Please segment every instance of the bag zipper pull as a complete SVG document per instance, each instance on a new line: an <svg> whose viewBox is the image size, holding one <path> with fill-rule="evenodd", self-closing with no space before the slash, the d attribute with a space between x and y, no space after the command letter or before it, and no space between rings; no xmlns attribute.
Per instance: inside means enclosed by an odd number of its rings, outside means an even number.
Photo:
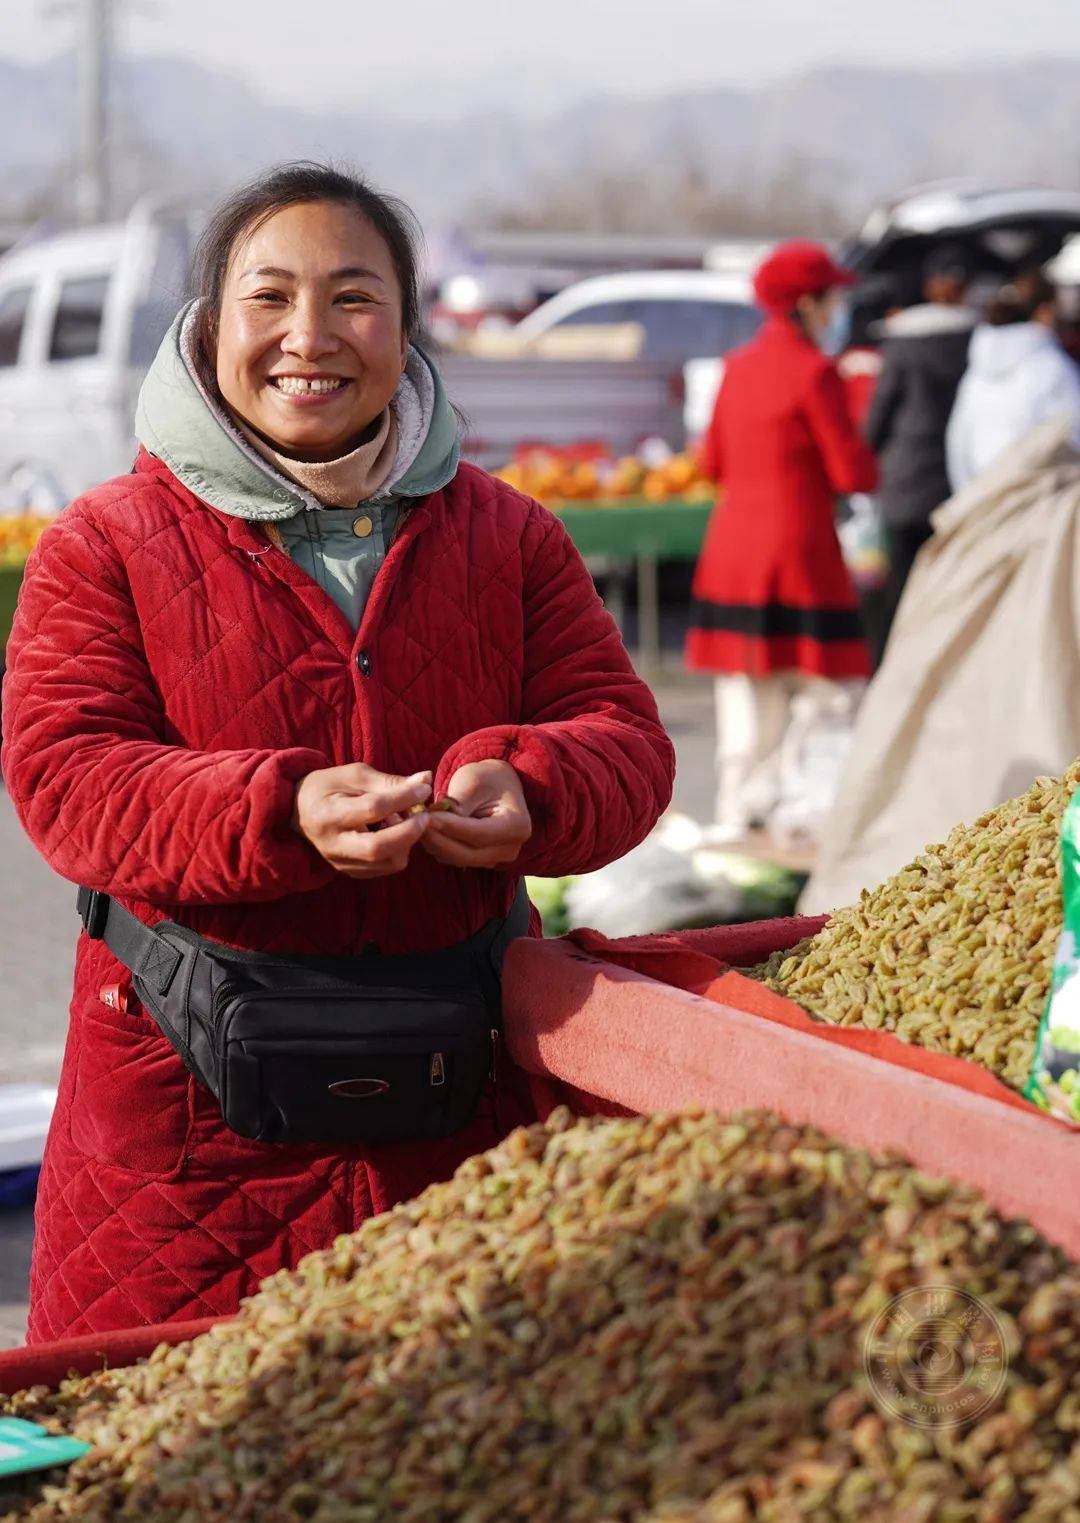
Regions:
<svg viewBox="0 0 1080 1523"><path fill-rule="evenodd" d="M437 1087L445 1084L445 1070L444 1057L441 1052L437 1052L432 1055L430 1067L429 1082L432 1087Z"/></svg>

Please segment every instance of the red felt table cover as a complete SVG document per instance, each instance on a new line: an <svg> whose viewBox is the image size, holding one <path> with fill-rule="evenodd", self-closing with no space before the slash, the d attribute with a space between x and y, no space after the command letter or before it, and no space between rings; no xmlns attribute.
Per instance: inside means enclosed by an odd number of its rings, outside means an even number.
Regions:
<svg viewBox="0 0 1080 1523"><path fill-rule="evenodd" d="M1036 1107L982 1066L965 1059L931 1051L879 1030L834 1026L810 1016L794 1002L738 972L739 967L751 966L817 932L826 924L826 917L790 917L781 919L652 936L611 939L589 929L574 931L567 939L589 955L719 1003L863 1053L1033 1113ZM550 1085L536 1076L532 1091L542 1114L547 1114L555 1103L570 1103L575 1109L595 1113L589 1097L567 1085Z"/></svg>
<svg viewBox="0 0 1080 1523"><path fill-rule="evenodd" d="M84 1375L107 1368L122 1368L145 1358L161 1343L175 1345L198 1336L223 1318L206 1318L194 1320L85 1335L70 1339L0 1352L0 1395L9 1394L35 1386L54 1388L70 1374Z"/></svg>

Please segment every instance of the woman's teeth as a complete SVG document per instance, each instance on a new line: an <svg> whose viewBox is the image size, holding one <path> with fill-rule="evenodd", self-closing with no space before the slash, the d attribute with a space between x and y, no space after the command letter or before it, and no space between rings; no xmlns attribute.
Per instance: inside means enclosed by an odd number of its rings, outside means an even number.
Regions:
<svg viewBox="0 0 1080 1523"><path fill-rule="evenodd" d="M297 377L284 376L271 378L273 383L278 389L287 394L298 395L329 393L343 388L348 382L343 378L323 379L310 379Z"/></svg>

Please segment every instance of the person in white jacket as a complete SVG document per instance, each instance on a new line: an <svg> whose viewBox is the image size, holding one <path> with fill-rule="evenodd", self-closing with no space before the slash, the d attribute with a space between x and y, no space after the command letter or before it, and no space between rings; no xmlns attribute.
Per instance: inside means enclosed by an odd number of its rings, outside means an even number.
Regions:
<svg viewBox="0 0 1080 1523"><path fill-rule="evenodd" d="M960 384L946 433L947 470L953 492L960 490L1002 456L1009 447L1038 424L1055 415L1068 414L1073 421L1073 440L1080 449L1080 368L1070 359L1055 336L1056 290L1040 271L1021 276L999 294L971 339L967 369Z"/></svg>

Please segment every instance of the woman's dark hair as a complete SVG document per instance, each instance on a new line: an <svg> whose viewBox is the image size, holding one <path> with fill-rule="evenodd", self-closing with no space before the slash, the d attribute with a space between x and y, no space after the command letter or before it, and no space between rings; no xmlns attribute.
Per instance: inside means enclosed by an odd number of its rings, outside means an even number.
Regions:
<svg viewBox="0 0 1080 1523"><path fill-rule="evenodd" d="M402 201L376 191L357 173L312 161L298 161L278 166L240 187L215 210L201 236L195 252L192 290L200 302L196 332L196 359L204 384L217 393L215 356L222 295L229 259L239 239L250 235L277 212L294 205L315 202L333 202L353 208L377 231L387 245L400 287L403 329L410 339L417 335L421 320L419 262L420 230L414 214Z"/></svg>
<svg viewBox="0 0 1080 1523"><path fill-rule="evenodd" d="M1057 293L1054 285L1038 268L1021 272L1008 284L1002 287L988 305L985 319L990 325L999 326L1031 321L1041 309L1056 302Z"/></svg>

